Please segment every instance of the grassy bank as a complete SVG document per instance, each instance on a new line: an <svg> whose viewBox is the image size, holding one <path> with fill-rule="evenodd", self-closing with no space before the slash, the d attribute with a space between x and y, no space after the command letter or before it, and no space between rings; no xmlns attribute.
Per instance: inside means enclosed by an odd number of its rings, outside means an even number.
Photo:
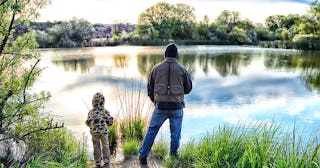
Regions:
<svg viewBox="0 0 320 168"><path fill-rule="evenodd" d="M256 167L260 168L269 167L291 167L295 168L306 167L320 167L320 138L318 134L315 134L311 137L306 137L303 130L294 128L289 129L282 124L274 123L269 124L264 123L260 124L245 124L245 126L223 126L215 129L211 132L206 133L204 136L196 140L191 140L180 147L178 155L173 157L168 157L170 137L160 137L151 150L151 155L164 161L165 167L175 168L182 167L201 167L205 168L212 167ZM131 83L132 87L123 86L118 89L119 110L119 116L117 116L119 122L118 131L121 136L115 137L121 139L121 145L124 158L129 158L133 155L138 155L138 150L143 139L152 109L146 96L142 91L140 83Z"/></svg>
<svg viewBox="0 0 320 168"><path fill-rule="evenodd" d="M27 142L28 146L28 152L25 156L25 160L23 162L12 165L9 167L21 167L40 168L44 167L49 168L72 167L77 168L88 167L88 162L87 145L86 143L87 141L85 137L81 140L75 138L75 136L64 128L52 130L37 133L32 142ZM4 165L0 164L0 168L5 167Z"/></svg>
<svg viewBox="0 0 320 168"><path fill-rule="evenodd" d="M275 123L267 124L247 124L244 126L224 126L207 133L201 138L197 140L191 140L187 143L182 145L179 150L179 155L172 157L168 157L170 137L162 137L152 146L151 155L164 160L165 166L170 168L187 167L201 167L205 168L210 167L295 167L320 167L320 142L319 135L315 133L313 137L304 137L304 130L299 130L295 128L291 130L283 125ZM123 117L120 121L120 129L122 141L122 147L125 158L138 154L138 150L141 144L149 119L146 115L152 113L150 106L147 102L149 101L145 93L141 93L140 85L134 82L134 87L125 87L119 89L119 97L121 113ZM123 88L134 88L128 90Z"/></svg>
<svg viewBox="0 0 320 168"><path fill-rule="evenodd" d="M231 167L297 167L319 167L320 159L320 151L319 136L305 138L294 129L288 133L281 125L272 124L271 126L261 125L255 125L253 129L245 129L238 127L229 127L227 126L221 127L211 133L207 133L199 142L191 141L184 145L181 149L177 157L171 157L166 160L166 167Z"/></svg>

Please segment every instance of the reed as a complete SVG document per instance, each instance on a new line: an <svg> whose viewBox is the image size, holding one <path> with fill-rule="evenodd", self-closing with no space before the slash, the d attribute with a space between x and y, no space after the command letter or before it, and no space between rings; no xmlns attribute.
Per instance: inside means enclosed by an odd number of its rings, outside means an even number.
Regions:
<svg viewBox="0 0 320 168"><path fill-rule="evenodd" d="M142 89L142 81L132 80L127 79L129 84L128 86L125 85L117 89L119 103L119 107L120 129L121 134L123 139L135 139L139 141L142 141L145 133L149 116L150 116L152 104L149 99L146 95L147 95L143 90L147 90L144 88Z"/></svg>

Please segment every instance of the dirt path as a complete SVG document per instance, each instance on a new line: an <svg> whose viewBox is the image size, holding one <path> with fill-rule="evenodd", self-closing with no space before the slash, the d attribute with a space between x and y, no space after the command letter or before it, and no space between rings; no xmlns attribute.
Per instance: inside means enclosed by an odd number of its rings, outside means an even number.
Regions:
<svg viewBox="0 0 320 168"><path fill-rule="evenodd" d="M163 161L158 159L154 157L149 157L148 160L148 164L146 165L140 165L139 161L138 156L131 156L130 158L119 161L114 160L112 159L110 164L105 166L102 166L102 168L163 168ZM92 160L91 159L89 168L95 168L94 161Z"/></svg>

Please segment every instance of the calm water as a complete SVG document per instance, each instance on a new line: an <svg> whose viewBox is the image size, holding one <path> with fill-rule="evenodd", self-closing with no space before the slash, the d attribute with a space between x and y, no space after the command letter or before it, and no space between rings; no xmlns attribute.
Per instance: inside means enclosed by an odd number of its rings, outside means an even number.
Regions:
<svg viewBox="0 0 320 168"><path fill-rule="evenodd" d="M320 129L320 98L319 94L320 82L320 52L305 52L293 50L267 49L233 46L179 46L179 61L191 72L194 87L191 94L187 95L182 134L182 141L186 142L191 138L199 138L207 131L211 131L225 124L238 125L244 125L254 123L262 123L266 126L273 121L281 123L291 128L296 124L297 128L305 130L309 136L317 134ZM95 92L100 91L106 96L106 107L116 117L119 113L119 90L128 89L134 92L139 92L139 86L145 93L147 75L153 66L163 60L164 47L143 47L122 46L118 47L83 48L79 49L59 49L41 50L42 59L40 67L46 67L34 88L36 90L46 90L52 92L52 97L47 106L46 111L59 118L76 136L81 137L83 133L90 138L89 131L84 122L89 108L91 108L91 98ZM167 122L163 127L160 135L169 139Z"/></svg>

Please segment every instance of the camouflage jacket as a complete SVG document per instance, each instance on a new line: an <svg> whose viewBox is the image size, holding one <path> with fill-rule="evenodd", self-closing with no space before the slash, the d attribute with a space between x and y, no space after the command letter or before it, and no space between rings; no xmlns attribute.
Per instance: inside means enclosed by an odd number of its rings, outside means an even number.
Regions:
<svg viewBox="0 0 320 168"><path fill-rule="evenodd" d="M90 129L90 133L93 134L107 134L108 132L108 126L111 126L113 123L113 117L111 116L109 111L104 108L104 104L105 100L103 95L100 93L96 93L93 98L92 101L93 108L89 111L87 121L86 119L86 124Z"/></svg>

